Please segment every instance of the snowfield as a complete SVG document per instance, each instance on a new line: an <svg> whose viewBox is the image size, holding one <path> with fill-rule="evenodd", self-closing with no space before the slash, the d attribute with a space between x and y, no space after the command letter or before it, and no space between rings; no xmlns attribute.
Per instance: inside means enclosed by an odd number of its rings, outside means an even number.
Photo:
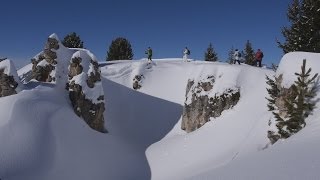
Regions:
<svg viewBox="0 0 320 180"><path fill-rule="evenodd" d="M103 134L90 129L85 122L74 113L67 95L61 91L57 91L53 84L33 81L19 86L23 89L16 95L0 98L0 180L55 180L59 179L100 180L110 179L121 180L133 179L174 180L187 179L260 180L280 179L284 180L301 179L320 179L320 159L318 155L320 151L320 107L319 101L313 114L306 119L307 126L294 136L271 145L267 137L268 123L273 114L267 110L267 86L265 76L284 74L284 86L289 86L296 79L295 72L300 72L303 59L307 59L307 68L312 67L311 74L320 73L320 54L312 53L296 52L287 54L283 57L276 72L267 69L243 65L231 65L226 63L197 61L183 62L181 58L155 59L149 68L145 59L140 60L100 62L103 89L105 96L106 109L105 114L105 126L109 133ZM189 79L197 80L212 75L216 77L212 93L218 94L229 88L239 87L241 96L239 102L231 109L224 111L220 117L213 119L194 132L187 133L180 129L182 111L186 98L186 86ZM29 65L18 70L18 76L26 82L32 66ZM136 75L142 75L141 88L133 91L133 80Z"/></svg>

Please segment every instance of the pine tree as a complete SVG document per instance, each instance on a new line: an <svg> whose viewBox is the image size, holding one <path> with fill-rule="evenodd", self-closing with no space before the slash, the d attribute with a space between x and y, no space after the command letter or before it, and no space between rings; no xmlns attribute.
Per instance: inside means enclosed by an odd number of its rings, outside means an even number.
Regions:
<svg viewBox="0 0 320 180"><path fill-rule="evenodd" d="M288 109L289 118L286 122L285 125L287 125L287 130L291 133L295 133L299 131L306 125L305 120L305 118L309 116L310 112L311 113L315 106L315 102L311 101L316 95L316 90L317 86L315 82L315 80L318 75L317 73L311 78L309 78L311 70L311 68L309 68L307 72L306 69L306 59L303 60L303 64L301 67L301 73L295 73L296 77L297 75L297 80L296 80L294 85L293 86L293 92L294 96L286 101L286 106Z"/></svg>
<svg viewBox="0 0 320 180"><path fill-rule="evenodd" d="M229 64L233 64L234 60L234 53L235 51L233 46L232 46L228 53L228 60L227 60Z"/></svg>
<svg viewBox="0 0 320 180"><path fill-rule="evenodd" d="M215 52L213 47L212 44L213 43L210 43L208 49L207 47L207 51L205 53L205 61L218 61L218 57L216 52Z"/></svg>
<svg viewBox="0 0 320 180"><path fill-rule="evenodd" d="M320 4L320 0L293 0L292 4L288 7L287 16L289 21L291 25L282 29L282 33L285 39L285 43L277 42L279 47L282 48L284 53L295 51L320 52Z"/></svg>
<svg viewBox="0 0 320 180"><path fill-rule="evenodd" d="M275 80L272 79L267 76L266 75L267 84L271 88L267 88L267 91L270 97L265 99L269 100L268 101L268 106L267 104L269 111L274 111L276 109L275 102L276 100L279 96L280 91L276 84Z"/></svg>
<svg viewBox="0 0 320 180"><path fill-rule="evenodd" d="M254 65L255 55L254 51L252 47L252 45L248 39L245 45L244 54L245 64L252 65Z"/></svg>
<svg viewBox="0 0 320 180"><path fill-rule="evenodd" d="M110 46L109 47L109 51L107 52L107 56L106 60L108 61L117 60L131 60L133 59L133 55L132 48L130 43L127 39L122 37L119 37L112 41L112 42Z"/></svg>
<svg viewBox="0 0 320 180"><path fill-rule="evenodd" d="M74 32L71 33L64 37L63 42L62 40L62 44L66 47L71 48L83 48L83 43L80 38L80 36L79 36Z"/></svg>
<svg viewBox="0 0 320 180"><path fill-rule="evenodd" d="M280 96L281 92L273 79L267 77L267 84L271 87L267 90L270 97L271 98L267 98L268 102L268 109L273 113L276 123L275 125L278 130L277 132L272 131L268 131L268 137L272 143L276 142L279 138L285 139L298 132L306 125L305 118L307 118L313 110L315 106L315 101L313 100L316 95L317 89L319 88L317 79L318 74L316 74L310 78L311 74L311 67L306 72L306 62L305 58L301 67L301 73L295 73L297 79L294 83L290 88L286 90L287 92L286 98L284 102L286 113L287 115L284 117L280 117L278 109L276 105L276 101Z"/></svg>

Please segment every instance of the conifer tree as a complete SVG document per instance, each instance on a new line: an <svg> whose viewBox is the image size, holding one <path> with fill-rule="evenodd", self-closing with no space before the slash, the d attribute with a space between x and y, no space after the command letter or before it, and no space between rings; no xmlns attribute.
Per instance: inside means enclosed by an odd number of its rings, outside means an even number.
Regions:
<svg viewBox="0 0 320 180"><path fill-rule="evenodd" d="M316 74L310 78L311 74L311 67L306 72L306 61L304 58L301 68L301 73L295 73L297 79L291 87L287 90L287 94L286 99L284 103L287 115L284 117L280 117L278 109L276 105L276 100L280 97L281 91L277 86L275 81L268 77L266 77L268 86L271 88L267 88L268 93L271 98L267 98L268 102L268 108L273 114L275 118L276 123L275 125L278 130L277 132L272 131L268 131L268 137L272 143L276 142L279 138L285 139L298 132L306 125L305 120L313 110L315 106L314 97L316 97L316 93L318 86L318 81L314 80L319 76Z"/></svg>
<svg viewBox="0 0 320 180"><path fill-rule="evenodd" d="M268 101L268 106L267 104L269 111L274 111L276 109L275 102L276 100L279 96L280 91L276 84L275 80L272 79L267 76L266 75L267 84L271 88L267 88L267 91L270 97L271 98L266 98Z"/></svg>
<svg viewBox="0 0 320 180"><path fill-rule="evenodd" d="M218 61L218 57L216 52L215 52L213 47L212 44L213 43L210 43L208 49L207 47L207 51L205 53L205 61Z"/></svg>
<svg viewBox="0 0 320 180"><path fill-rule="evenodd" d="M306 125L305 120L305 118L309 116L310 112L311 113L315 106L315 102L311 101L316 95L316 91L317 85L315 84L315 80L318 75L317 73L312 77L310 79L309 75L310 77L311 68L309 68L306 72L306 59L303 60L303 64L301 67L301 73L295 73L296 77L297 75L297 80L296 80L294 85L293 86L293 93L296 97L289 98L286 102L286 106L288 110L289 118L286 122L285 124L289 133L295 133L299 131Z"/></svg>
<svg viewBox="0 0 320 180"><path fill-rule="evenodd" d="M64 37L63 42L62 40L62 44L66 47L71 48L83 48L83 43L80 38L80 36L79 36L74 32L71 33Z"/></svg>
<svg viewBox="0 0 320 180"><path fill-rule="evenodd" d="M252 65L254 65L255 55L254 51L252 47L252 45L248 39L245 45L244 54L245 64Z"/></svg>
<svg viewBox="0 0 320 180"><path fill-rule="evenodd" d="M127 39L122 37L119 37L112 41L112 42L110 46L109 45L109 50L107 53L107 61L110 60L131 60L133 59L133 55L132 48L130 43Z"/></svg>
<svg viewBox="0 0 320 180"><path fill-rule="evenodd" d="M320 0L294 0L288 8L287 15L290 25L290 26L282 28L282 33L286 41L282 43L278 41L278 46L283 49L283 52L286 53L294 51L320 52L320 4Z"/></svg>

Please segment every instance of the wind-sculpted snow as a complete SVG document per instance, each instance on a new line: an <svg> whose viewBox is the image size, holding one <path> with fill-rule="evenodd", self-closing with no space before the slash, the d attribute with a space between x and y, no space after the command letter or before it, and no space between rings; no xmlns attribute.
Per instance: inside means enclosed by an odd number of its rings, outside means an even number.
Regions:
<svg viewBox="0 0 320 180"><path fill-rule="evenodd" d="M317 156L319 151L320 125L318 118L320 114L319 107L306 120L307 126L297 134L284 141L280 141L267 148L269 141L267 137L268 123L273 114L267 110L267 97L265 75L271 76L276 73L266 69L242 65L231 65L223 63L211 63L199 61L185 63L177 60L155 60L156 65L149 69L144 68L145 61L141 60L106 62L101 63L102 85L106 101L106 110L105 115L109 133L105 134L99 133L90 128L75 115L67 99L63 97L60 91L53 91L54 85L49 83L31 82L27 84L25 90L16 95L0 98L0 178L4 180L9 179L18 180L22 179L26 180L87 179L231 179L315 179L319 178L320 160ZM227 78L219 83L217 92L223 92L224 88L235 85L241 89L241 98L233 108L225 111L219 117L193 132L185 133L180 129L181 123L182 107L186 99L185 95L188 79L196 79L212 73ZM280 64L278 73L284 74L284 81L289 83L295 78L292 72L299 72L302 58L306 58L314 73L319 72L318 56L301 53L293 53L285 56ZM132 78L140 72L145 77L139 90L132 90ZM25 74L22 70L19 75Z"/></svg>

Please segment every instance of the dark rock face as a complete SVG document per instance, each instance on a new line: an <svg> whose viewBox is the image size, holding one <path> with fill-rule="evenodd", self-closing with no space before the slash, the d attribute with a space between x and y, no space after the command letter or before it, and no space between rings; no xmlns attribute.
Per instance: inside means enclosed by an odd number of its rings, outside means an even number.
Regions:
<svg viewBox="0 0 320 180"><path fill-rule="evenodd" d="M88 87L93 88L94 88L94 83L99 82L101 82L101 76L100 72L99 65L96 61L90 60L90 62L93 66L93 72L90 72L89 77L88 75L87 83Z"/></svg>
<svg viewBox="0 0 320 180"><path fill-rule="evenodd" d="M136 75L133 80L133 89L135 89L136 90L141 88L142 87L141 82L142 82L142 78L144 78L144 76L142 75Z"/></svg>
<svg viewBox="0 0 320 180"><path fill-rule="evenodd" d="M98 91L103 87L95 85L97 83L101 83L100 71L98 65L98 63L92 60L89 62L94 66L93 71L87 76L83 76L80 78L86 78L86 84L78 84L72 79L76 76L87 72L83 72L84 67L83 66L81 57L74 57L71 62L69 69L69 78L70 80L68 86L69 91L69 95L73 108L75 112L78 116L83 118L86 123L93 129L103 133L108 133L104 126L104 116L103 114L105 110L104 97L103 95L100 95L95 101L87 97L87 95L82 86L86 86L94 91Z"/></svg>
<svg viewBox="0 0 320 180"><path fill-rule="evenodd" d="M233 89L227 89L220 95L214 94L213 96L209 93L214 87L214 81L215 81L213 76L209 76L205 81L201 81L196 83L192 80L189 80L187 86L186 99L185 105L183 109L182 121L181 128L187 132L191 132L201 127L212 118L219 117L223 111L231 108L236 105L240 98L240 92L239 88ZM187 102L189 98L190 102ZM199 95L204 94L206 95Z"/></svg>
<svg viewBox="0 0 320 180"><path fill-rule="evenodd" d="M72 59L70 64L69 71L69 75L68 73L69 78L71 78L79 74L83 71L83 66L82 68L81 61L82 59L80 57L76 57Z"/></svg>
<svg viewBox="0 0 320 180"><path fill-rule="evenodd" d="M13 76L8 76L8 75L4 73L4 69L0 69L0 97L8 96L10 95L17 94L16 90L15 89L17 88L18 84L15 80Z"/></svg>
<svg viewBox="0 0 320 180"><path fill-rule="evenodd" d="M51 82L55 81L55 77L53 77L49 74L55 69L55 65L57 64L56 58L57 60L57 54L52 50L58 50L59 48L59 41L53 38L48 38L47 42L46 43L44 51L41 53L35 58L31 60L33 65L32 70L32 78L42 82Z"/></svg>

